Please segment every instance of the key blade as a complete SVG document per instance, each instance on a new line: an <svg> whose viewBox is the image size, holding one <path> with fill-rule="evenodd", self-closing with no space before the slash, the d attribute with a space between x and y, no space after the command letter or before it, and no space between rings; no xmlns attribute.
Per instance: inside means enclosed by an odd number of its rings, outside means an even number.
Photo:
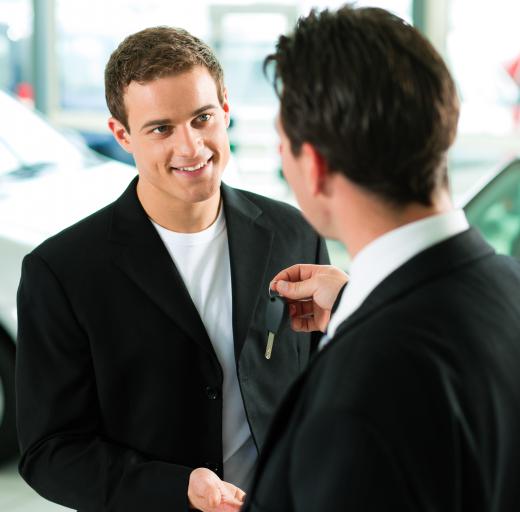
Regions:
<svg viewBox="0 0 520 512"><path fill-rule="evenodd" d="M269 332L268 334L268 338L267 343L265 355L266 359L270 359L271 357L273 346L275 334L273 332Z"/></svg>

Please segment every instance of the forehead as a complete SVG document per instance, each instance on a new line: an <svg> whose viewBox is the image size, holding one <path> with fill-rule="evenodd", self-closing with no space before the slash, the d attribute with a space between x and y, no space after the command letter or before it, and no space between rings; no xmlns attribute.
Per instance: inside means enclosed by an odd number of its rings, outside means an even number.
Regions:
<svg viewBox="0 0 520 512"><path fill-rule="evenodd" d="M124 98L129 124L133 121L141 121L146 118L169 118L179 122L203 105L211 104L219 105L217 86L214 79L205 67L197 66L187 71L177 74L167 76L143 83L133 81L129 84L124 93Z"/></svg>

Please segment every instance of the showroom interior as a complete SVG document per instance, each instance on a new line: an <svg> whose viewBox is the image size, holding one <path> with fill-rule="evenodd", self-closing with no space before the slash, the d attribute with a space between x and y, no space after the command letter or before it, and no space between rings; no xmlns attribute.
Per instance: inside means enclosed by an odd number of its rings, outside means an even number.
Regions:
<svg viewBox="0 0 520 512"><path fill-rule="evenodd" d="M161 25L180 26L210 44L223 66L231 113L229 132L231 159L223 179L230 185L295 205L296 201L282 173L275 122L279 103L263 65L263 58L273 50L279 35L291 31L299 16L307 14L312 7L337 9L343 2L320 0L228 1L196 0L188 3L157 0L0 0L0 510L8 512L48 512L70 510L42 499L17 475L18 458L14 422L14 366L17 322L15 302L22 258L42 241L116 199L136 172L132 158L115 141L107 125L109 115L104 96L104 69L109 56L123 38L144 28ZM358 0L355 5L381 7L395 13L420 30L428 38L447 63L455 80L461 104L458 136L449 154L448 165L453 201L465 210L469 220L498 252L520 258L520 40L518 36L519 0L497 0L492 3L480 0ZM327 240L332 262L348 272L350 256L337 241ZM52 184L52 194L42 197L42 182Z"/></svg>

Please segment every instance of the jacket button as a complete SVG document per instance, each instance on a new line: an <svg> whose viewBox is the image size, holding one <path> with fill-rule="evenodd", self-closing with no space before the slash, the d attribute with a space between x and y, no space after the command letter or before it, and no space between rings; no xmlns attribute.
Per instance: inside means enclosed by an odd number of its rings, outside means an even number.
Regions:
<svg viewBox="0 0 520 512"><path fill-rule="evenodd" d="M217 399L219 395L219 393L218 389L215 388L210 386L207 386L206 389L206 397L207 395L208 399L213 400Z"/></svg>

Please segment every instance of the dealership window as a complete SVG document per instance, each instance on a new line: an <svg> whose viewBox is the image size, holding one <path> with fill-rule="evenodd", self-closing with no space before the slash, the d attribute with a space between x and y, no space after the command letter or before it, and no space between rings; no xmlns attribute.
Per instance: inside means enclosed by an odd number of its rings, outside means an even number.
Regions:
<svg viewBox="0 0 520 512"><path fill-rule="evenodd" d="M456 199L488 173L520 151L520 40L518 36L518 21L520 17L520 2L516 0L497 0L492 4L467 0L452 0L448 3L444 53L456 82L461 102L461 112L457 139L450 153L450 169L452 188Z"/></svg>
<svg viewBox="0 0 520 512"><path fill-rule="evenodd" d="M148 0L144 2L137 0L115 0L108 2L104 0L74 1L56 0L57 66L59 72L58 94L59 100L58 110L73 111L85 114L95 112L106 113L103 78L105 65L111 53L127 35L147 27L159 25L183 26L197 35L206 27L205 21L204 2L193 3L190 9L176 7L176 3L171 3L160 0Z"/></svg>
<svg viewBox="0 0 520 512"><path fill-rule="evenodd" d="M358 0L355 4L359 7L380 7L390 11L405 19L408 23L412 24L412 10L413 4L412 0L381 0L377 1L365 0Z"/></svg>
<svg viewBox="0 0 520 512"><path fill-rule="evenodd" d="M449 61L458 85L462 103L462 109L459 129L461 133L470 134L485 133L503 135L519 129L520 124L519 110L520 94L520 40L518 36L518 26L520 18L520 2L516 0L497 0L491 5L485 2L475 2L471 0L451 0L449 22L446 47ZM471 23L467 13L471 13Z"/></svg>
<svg viewBox="0 0 520 512"><path fill-rule="evenodd" d="M0 0L0 88L18 96L28 102L32 102L33 96L31 61L31 42L33 17L32 16L32 4L30 0Z"/></svg>

